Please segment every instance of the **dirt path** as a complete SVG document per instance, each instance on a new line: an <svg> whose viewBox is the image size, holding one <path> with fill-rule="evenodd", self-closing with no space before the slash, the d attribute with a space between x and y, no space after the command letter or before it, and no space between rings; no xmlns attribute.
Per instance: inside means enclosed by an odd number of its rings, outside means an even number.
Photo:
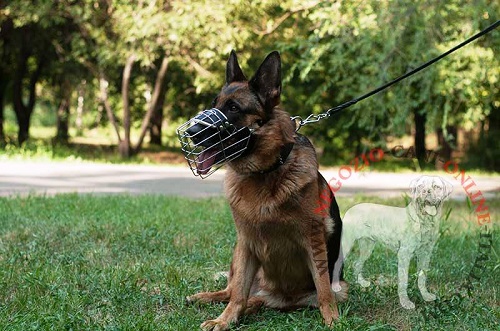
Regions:
<svg viewBox="0 0 500 331"><path fill-rule="evenodd" d="M80 193L107 194L125 193L134 194L154 194L177 195L191 197L203 197L223 194L223 185L224 171L219 170L208 178L203 180L196 177L185 167L130 165L123 165L80 163L1 161L0 166L0 196L35 194L50 194L74 192ZM359 193L382 196L401 196L404 192L408 192L410 181L420 175L413 173L390 173L362 172L352 174L347 180L341 180L342 187L336 194L340 197ZM477 187L487 196L491 196L500 191L500 177L476 176L472 175ZM458 198L465 198L465 193L460 186L460 182L447 173L438 174L454 186L453 197ZM324 176L332 185L337 186L339 177L338 169L329 169L322 172Z"/></svg>

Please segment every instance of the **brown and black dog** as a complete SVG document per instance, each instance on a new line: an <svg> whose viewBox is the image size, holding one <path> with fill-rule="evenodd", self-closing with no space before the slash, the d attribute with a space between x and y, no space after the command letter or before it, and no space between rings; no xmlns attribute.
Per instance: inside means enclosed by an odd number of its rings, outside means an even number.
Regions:
<svg viewBox="0 0 500 331"><path fill-rule="evenodd" d="M232 212L237 232L237 241L230 269L227 288L221 291L198 293L187 298L188 302L229 302L224 311L218 318L201 323L201 328L205 330L225 330L243 314L256 311L261 306L283 309L311 306L319 307L325 323L330 326L339 315L335 295L345 299L348 293L332 293L331 284L334 265L339 255L342 225L338 206L328 184L319 172L315 150L309 140L295 132L296 127L289 114L279 108L281 89L281 60L278 52L270 53L251 79L247 80L238 63L236 54L232 52L227 63L226 74L226 83L212 105L224 114L230 123L237 127L247 126L252 129L250 143L244 154L227 163L225 190Z"/></svg>

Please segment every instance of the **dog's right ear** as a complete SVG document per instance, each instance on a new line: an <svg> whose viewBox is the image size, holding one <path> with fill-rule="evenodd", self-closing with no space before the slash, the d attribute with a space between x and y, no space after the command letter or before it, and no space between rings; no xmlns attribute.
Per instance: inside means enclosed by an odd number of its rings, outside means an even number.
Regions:
<svg viewBox="0 0 500 331"><path fill-rule="evenodd" d="M227 62L226 71L226 85L228 85L234 82L246 81L247 79L243 73L239 65L236 54L234 50L232 50L230 54L230 56Z"/></svg>

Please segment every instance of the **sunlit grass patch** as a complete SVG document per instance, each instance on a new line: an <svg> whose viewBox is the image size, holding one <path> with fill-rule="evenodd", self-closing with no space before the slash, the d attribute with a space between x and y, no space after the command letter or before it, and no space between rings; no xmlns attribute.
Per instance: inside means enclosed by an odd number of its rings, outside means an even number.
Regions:
<svg viewBox="0 0 500 331"><path fill-rule="evenodd" d="M195 200L160 196L98 196L58 195L53 197L0 198L0 329L17 330L44 329L197 330L201 321L216 317L225 308L222 304L185 306L184 297L198 291L221 289L226 281L213 279L214 273L228 269L235 240L235 233L229 208L223 198ZM423 301L417 288L414 263L410 269L409 295L418 308L409 312L399 306L396 275L397 265L395 254L379 244L365 266L366 277L372 281L372 287L363 290L353 282L349 259L345 274L351 285L349 301L340 305L342 316L334 330L406 330L413 329L494 330L499 316L498 269L498 241L494 241L487 268L471 297L448 310L438 310L436 316L421 313L429 304ZM442 227L441 236L432 258L428 287L440 297L448 296L469 272L477 253L478 227L462 225L469 221L467 204L460 202L446 202L453 212ZM289 312L262 309L259 313L242 319L238 330L325 330L318 309L305 309ZM338 201L343 211L360 200L399 205L400 199L385 200L358 196ZM500 207L500 198L487 201L496 220Z"/></svg>

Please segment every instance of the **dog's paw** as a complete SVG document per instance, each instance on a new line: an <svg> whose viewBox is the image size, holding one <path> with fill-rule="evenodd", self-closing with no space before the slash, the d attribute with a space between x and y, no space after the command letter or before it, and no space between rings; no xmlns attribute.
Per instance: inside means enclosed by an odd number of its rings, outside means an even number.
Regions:
<svg viewBox="0 0 500 331"><path fill-rule="evenodd" d="M422 298L426 301L432 301L436 300L437 296L433 294L428 292L423 292L425 293L420 293L422 294Z"/></svg>
<svg viewBox="0 0 500 331"><path fill-rule="evenodd" d="M333 328L334 324L334 319L324 319L323 321L326 326L330 328Z"/></svg>
<svg viewBox="0 0 500 331"><path fill-rule="evenodd" d="M400 303L403 308L408 309L415 309L415 304L407 298L400 298Z"/></svg>
<svg viewBox="0 0 500 331"><path fill-rule="evenodd" d="M370 286L371 284L371 282L365 279L360 275L358 275L357 281L360 286L365 288Z"/></svg>
<svg viewBox="0 0 500 331"><path fill-rule="evenodd" d="M219 331L228 330L229 328L229 324L218 319L214 319L216 320L208 320L204 322L200 325L200 328L205 331Z"/></svg>
<svg viewBox="0 0 500 331"><path fill-rule="evenodd" d="M339 281L341 282L336 282L332 283L332 287L333 293L335 297L338 302L344 302L347 300L348 296L348 289L349 287L348 283L344 281Z"/></svg>
<svg viewBox="0 0 500 331"><path fill-rule="evenodd" d="M331 313L328 314L324 314L323 319L324 324L329 327L332 328L334 325L335 320L337 320L339 315L335 316Z"/></svg>
<svg viewBox="0 0 500 331"><path fill-rule="evenodd" d="M330 327L333 327L335 321L339 319L339 314L338 309L336 304L324 304L319 307L321 314L322 315L324 324Z"/></svg>
<svg viewBox="0 0 500 331"><path fill-rule="evenodd" d="M198 303L206 303L211 301L208 299L207 298L207 292L199 292L201 293L194 294L186 297L185 299L185 303L188 305L190 305Z"/></svg>
<svg viewBox="0 0 500 331"><path fill-rule="evenodd" d="M192 296L187 296L185 299L185 303L186 305L190 305L196 302L197 301L195 297L195 295L190 295Z"/></svg>
<svg viewBox="0 0 500 331"><path fill-rule="evenodd" d="M336 282L332 284L332 290L335 292L340 292L342 289L342 287L339 282Z"/></svg>

